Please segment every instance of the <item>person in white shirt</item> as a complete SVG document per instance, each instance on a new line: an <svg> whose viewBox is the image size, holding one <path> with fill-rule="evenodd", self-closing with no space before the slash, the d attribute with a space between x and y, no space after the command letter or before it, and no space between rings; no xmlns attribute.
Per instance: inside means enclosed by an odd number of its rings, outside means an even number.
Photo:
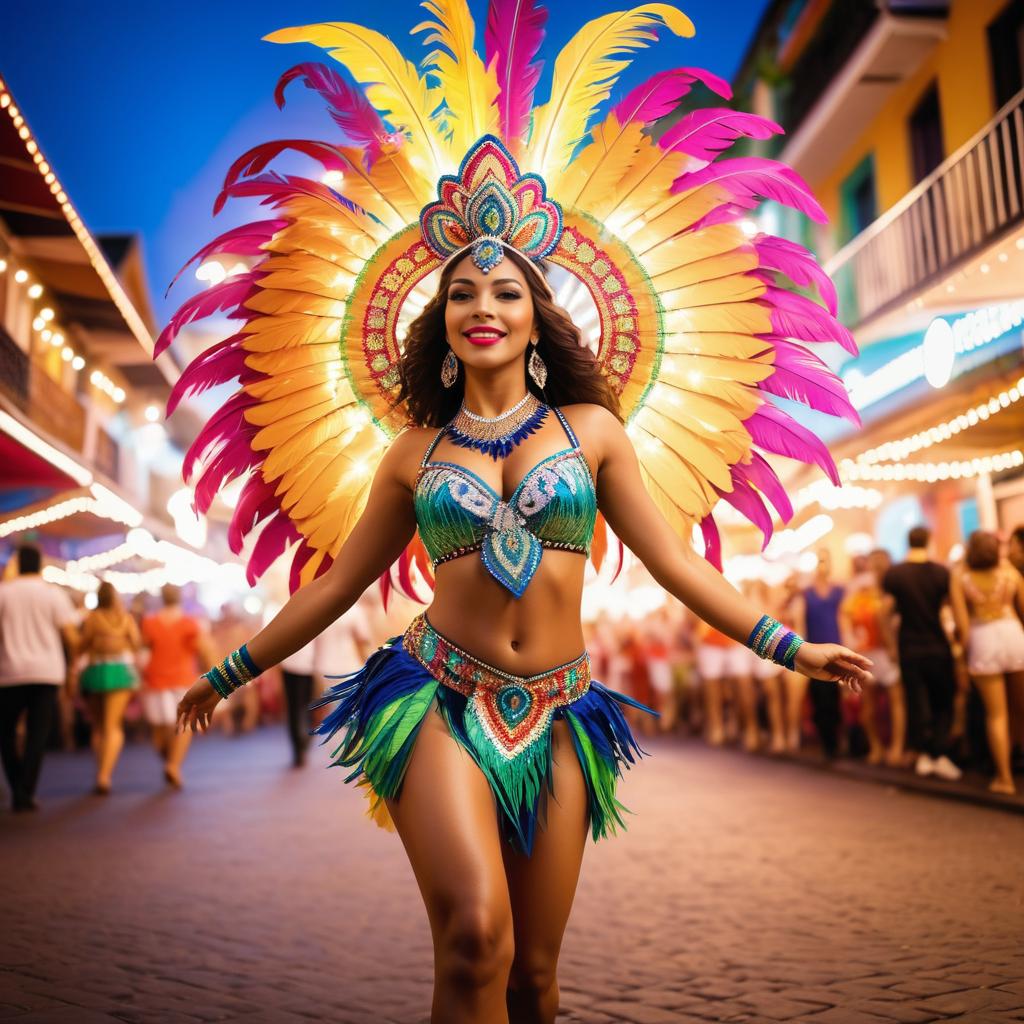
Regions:
<svg viewBox="0 0 1024 1024"><path fill-rule="evenodd" d="M71 691L75 685L69 671L77 646L76 613L73 603L65 592L41 578L42 557L39 548L23 544L16 552L18 576L0 584L0 756L11 792L12 808L16 813L38 809L35 793L54 712L56 694L63 684ZM24 749L19 752L17 739L18 723L24 713L26 720Z"/></svg>
<svg viewBox="0 0 1024 1024"><path fill-rule="evenodd" d="M310 742L311 717L310 708L313 699L314 675L329 678L355 671L366 659L369 653L369 625L362 601L359 601L311 642L281 663L283 688L286 702L288 729L292 750L294 767L302 767L305 763L306 755Z"/></svg>

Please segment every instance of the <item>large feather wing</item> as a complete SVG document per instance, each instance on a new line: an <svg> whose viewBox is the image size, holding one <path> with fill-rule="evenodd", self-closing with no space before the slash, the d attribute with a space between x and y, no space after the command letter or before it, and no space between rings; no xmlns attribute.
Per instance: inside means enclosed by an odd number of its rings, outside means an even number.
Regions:
<svg viewBox="0 0 1024 1024"><path fill-rule="evenodd" d="M424 45L437 44L435 48L422 63L440 78L439 88L451 117L451 148L455 154L464 154L478 138L498 131L498 85L494 67L485 68L483 61L474 49L474 24L465 0L430 0L422 5L434 16L435 21L425 21L414 27L413 32L428 31Z"/></svg>
<svg viewBox="0 0 1024 1024"><path fill-rule="evenodd" d="M436 112L442 100L439 89L429 87L427 82L389 39L379 33L354 23L325 23L279 30L265 37L268 41L280 43L309 42L326 50L345 67L363 87L369 100L396 130L406 132L411 162L420 168L429 180L436 181L440 174L450 172L459 162L443 136Z"/></svg>
<svg viewBox="0 0 1024 1024"><path fill-rule="evenodd" d="M582 27L555 59L550 100L535 111L529 153L530 168L544 176L552 195L558 195L558 180L580 140L586 135L591 117L609 95L619 75L631 62L625 55L657 39L656 29L664 26L681 37L694 35L693 23L677 9L666 4L653 3L639 6L628 11L611 13L592 20Z"/></svg>

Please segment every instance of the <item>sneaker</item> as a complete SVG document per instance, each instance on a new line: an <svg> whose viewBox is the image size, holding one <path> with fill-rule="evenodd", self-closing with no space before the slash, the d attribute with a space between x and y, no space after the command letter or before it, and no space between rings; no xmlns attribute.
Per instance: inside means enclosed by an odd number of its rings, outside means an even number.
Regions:
<svg viewBox="0 0 1024 1024"><path fill-rule="evenodd" d="M933 761L933 773L942 779L949 781L959 781L962 777L962 771L947 757L943 755Z"/></svg>
<svg viewBox="0 0 1024 1024"><path fill-rule="evenodd" d="M935 763L929 755L923 753L918 756L915 766L915 774L922 777L930 776L935 770Z"/></svg>

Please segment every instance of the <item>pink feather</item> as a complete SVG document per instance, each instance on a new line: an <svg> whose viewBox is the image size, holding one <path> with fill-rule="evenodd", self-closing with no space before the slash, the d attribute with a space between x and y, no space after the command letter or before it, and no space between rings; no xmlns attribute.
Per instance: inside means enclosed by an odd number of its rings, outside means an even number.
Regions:
<svg viewBox="0 0 1024 1024"><path fill-rule="evenodd" d="M244 383L261 376L245 367L245 360L249 354L242 346L242 336L236 335L216 344L192 361L176 382L167 401L167 416L172 415L180 402L184 399L202 393L212 387L238 378Z"/></svg>
<svg viewBox="0 0 1024 1024"><path fill-rule="evenodd" d="M784 523L792 519L793 509L790 500L776 473L768 462L756 451L751 452L752 461L747 464L737 464L732 467L732 475L742 478L757 488L771 503Z"/></svg>
<svg viewBox="0 0 1024 1024"><path fill-rule="evenodd" d="M762 268L784 274L801 287L816 286L822 299L833 316L837 314L837 296L834 284L810 251L795 242L762 233L754 239L753 244L759 256L759 263ZM761 277L769 283L767 277Z"/></svg>
<svg viewBox="0 0 1024 1024"><path fill-rule="evenodd" d="M772 517L762 499L741 473L736 472L738 466L733 466L731 470L733 489L728 492L719 491L720 496L752 523L763 533L762 550L767 546L773 532Z"/></svg>
<svg viewBox="0 0 1024 1024"><path fill-rule="evenodd" d="M344 170L351 167L351 162L334 146L328 143L312 140L285 139L263 143L250 149L235 161L227 171L222 189L215 201L213 209L214 216L219 213L229 196L233 194L232 187L243 178L251 178L263 171L280 154L291 150L318 161L325 170Z"/></svg>
<svg viewBox="0 0 1024 1024"><path fill-rule="evenodd" d="M681 151L701 160L710 161L740 138L766 139L784 130L778 124L760 116L724 108L705 108L689 112L661 136L657 144L666 151Z"/></svg>
<svg viewBox="0 0 1024 1024"><path fill-rule="evenodd" d="M674 111L683 97L691 90L694 82L700 81L711 91L724 98L731 98L732 92L729 83L703 68L686 67L657 73L629 92L612 110L620 124L636 121L644 123L652 122Z"/></svg>
<svg viewBox="0 0 1024 1024"><path fill-rule="evenodd" d="M833 459L824 443L813 433L768 401L744 423L756 445L769 452L798 460L807 464L817 464L837 487L841 484Z"/></svg>
<svg viewBox="0 0 1024 1024"><path fill-rule="evenodd" d="M392 585L390 575L390 571L385 571L378 577L378 582L383 609L387 612Z"/></svg>
<svg viewBox="0 0 1024 1024"><path fill-rule="evenodd" d="M289 575L289 590L291 594L299 589L301 573L305 566L315 553L315 549L310 546L307 541L303 539L293 555ZM330 564L331 560L328 555L324 561Z"/></svg>
<svg viewBox="0 0 1024 1024"><path fill-rule="evenodd" d="M835 342L855 357L858 353L858 348L851 332L830 313L811 299L799 294L778 288L769 287L759 301L769 305L773 331L785 337L814 342Z"/></svg>
<svg viewBox="0 0 1024 1024"><path fill-rule="evenodd" d="M245 314L239 312L241 305L257 291L253 273L236 275L196 294L184 302L161 333L154 347L154 359L164 352L174 340L183 327L195 321L203 319L223 310L232 310L229 316L236 319L243 319Z"/></svg>
<svg viewBox="0 0 1024 1024"><path fill-rule="evenodd" d="M236 554L240 552L243 546L245 536L260 522L271 515L280 508L280 500L275 494L276 484L268 484L263 478L260 472L254 472L243 487L228 528L228 538L229 548Z"/></svg>
<svg viewBox="0 0 1024 1024"><path fill-rule="evenodd" d="M216 495L221 488L263 462L263 455L253 451L247 444L233 443L227 445L211 460L205 465L194 489L194 505L200 513L205 514L211 506Z"/></svg>
<svg viewBox="0 0 1024 1024"><path fill-rule="evenodd" d="M701 169L682 174L673 183L671 192L675 193L692 190L708 184L717 184L727 189L734 203L746 209L757 207L763 197L771 199L801 211L819 223L827 223L827 216L799 174L781 162L759 157L739 157L714 162Z"/></svg>
<svg viewBox="0 0 1024 1024"><path fill-rule="evenodd" d="M365 166L368 171L380 154L382 140L388 133L380 116L361 90L347 83L336 71L325 65L310 62L297 65L284 73L279 80L274 93L274 99L280 109L285 104L284 91L289 83L299 79L310 89L318 93L327 104L329 114L351 143L363 149Z"/></svg>
<svg viewBox="0 0 1024 1024"><path fill-rule="evenodd" d="M263 244L271 239L276 232L290 223L284 219L276 219L247 224L234 228L220 235L202 248L183 265L168 287L166 295L185 271L192 263L205 261L209 256L221 253L227 253L238 256L263 254Z"/></svg>
<svg viewBox="0 0 1024 1024"><path fill-rule="evenodd" d="M757 384L760 389L790 400L798 401L815 410L846 419L857 426L861 425L860 417L850 402L846 389L841 380L815 355L803 347L781 339L771 339L775 352L773 374Z"/></svg>
<svg viewBox="0 0 1024 1024"><path fill-rule="evenodd" d="M722 571L722 561L721 540L719 530L712 514L708 513L700 522L700 528L705 547L704 558L720 572Z"/></svg>
<svg viewBox="0 0 1024 1024"><path fill-rule="evenodd" d="M524 138L528 128L534 93L543 68L543 61L534 61L544 38L548 11L533 0L491 0L485 30L485 63L488 69L495 67L498 82L499 134L506 143Z"/></svg>
<svg viewBox="0 0 1024 1024"><path fill-rule="evenodd" d="M244 418L244 412L259 401L242 390L233 394L224 405L210 419L190 446L183 461L182 476L187 481L191 479L197 462L205 459L214 448L244 437L247 443L249 434L255 431Z"/></svg>
<svg viewBox="0 0 1024 1024"><path fill-rule="evenodd" d="M296 528L289 518L282 513L280 513L265 526L255 544L246 569L246 578L251 586L255 586L256 582L270 566L285 550L289 544L301 539Z"/></svg>

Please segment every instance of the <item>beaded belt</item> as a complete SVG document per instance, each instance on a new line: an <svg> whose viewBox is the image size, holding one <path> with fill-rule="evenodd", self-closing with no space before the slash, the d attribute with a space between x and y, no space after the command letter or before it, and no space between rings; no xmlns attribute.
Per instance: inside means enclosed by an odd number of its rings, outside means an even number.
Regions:
<svg viewBox="0 0 1024 1024"><path fill-rule="evenodd" d="M436 631L422 613L413 620L402 638L403 648L424 667L436 681L468 697L470 711L496 748L508 759L512 759L533 744L550 724L554 711L582 697L590 687L590 660L586 652L569 662L537 675L522 677L503 672L470 655Z"/></svg>

